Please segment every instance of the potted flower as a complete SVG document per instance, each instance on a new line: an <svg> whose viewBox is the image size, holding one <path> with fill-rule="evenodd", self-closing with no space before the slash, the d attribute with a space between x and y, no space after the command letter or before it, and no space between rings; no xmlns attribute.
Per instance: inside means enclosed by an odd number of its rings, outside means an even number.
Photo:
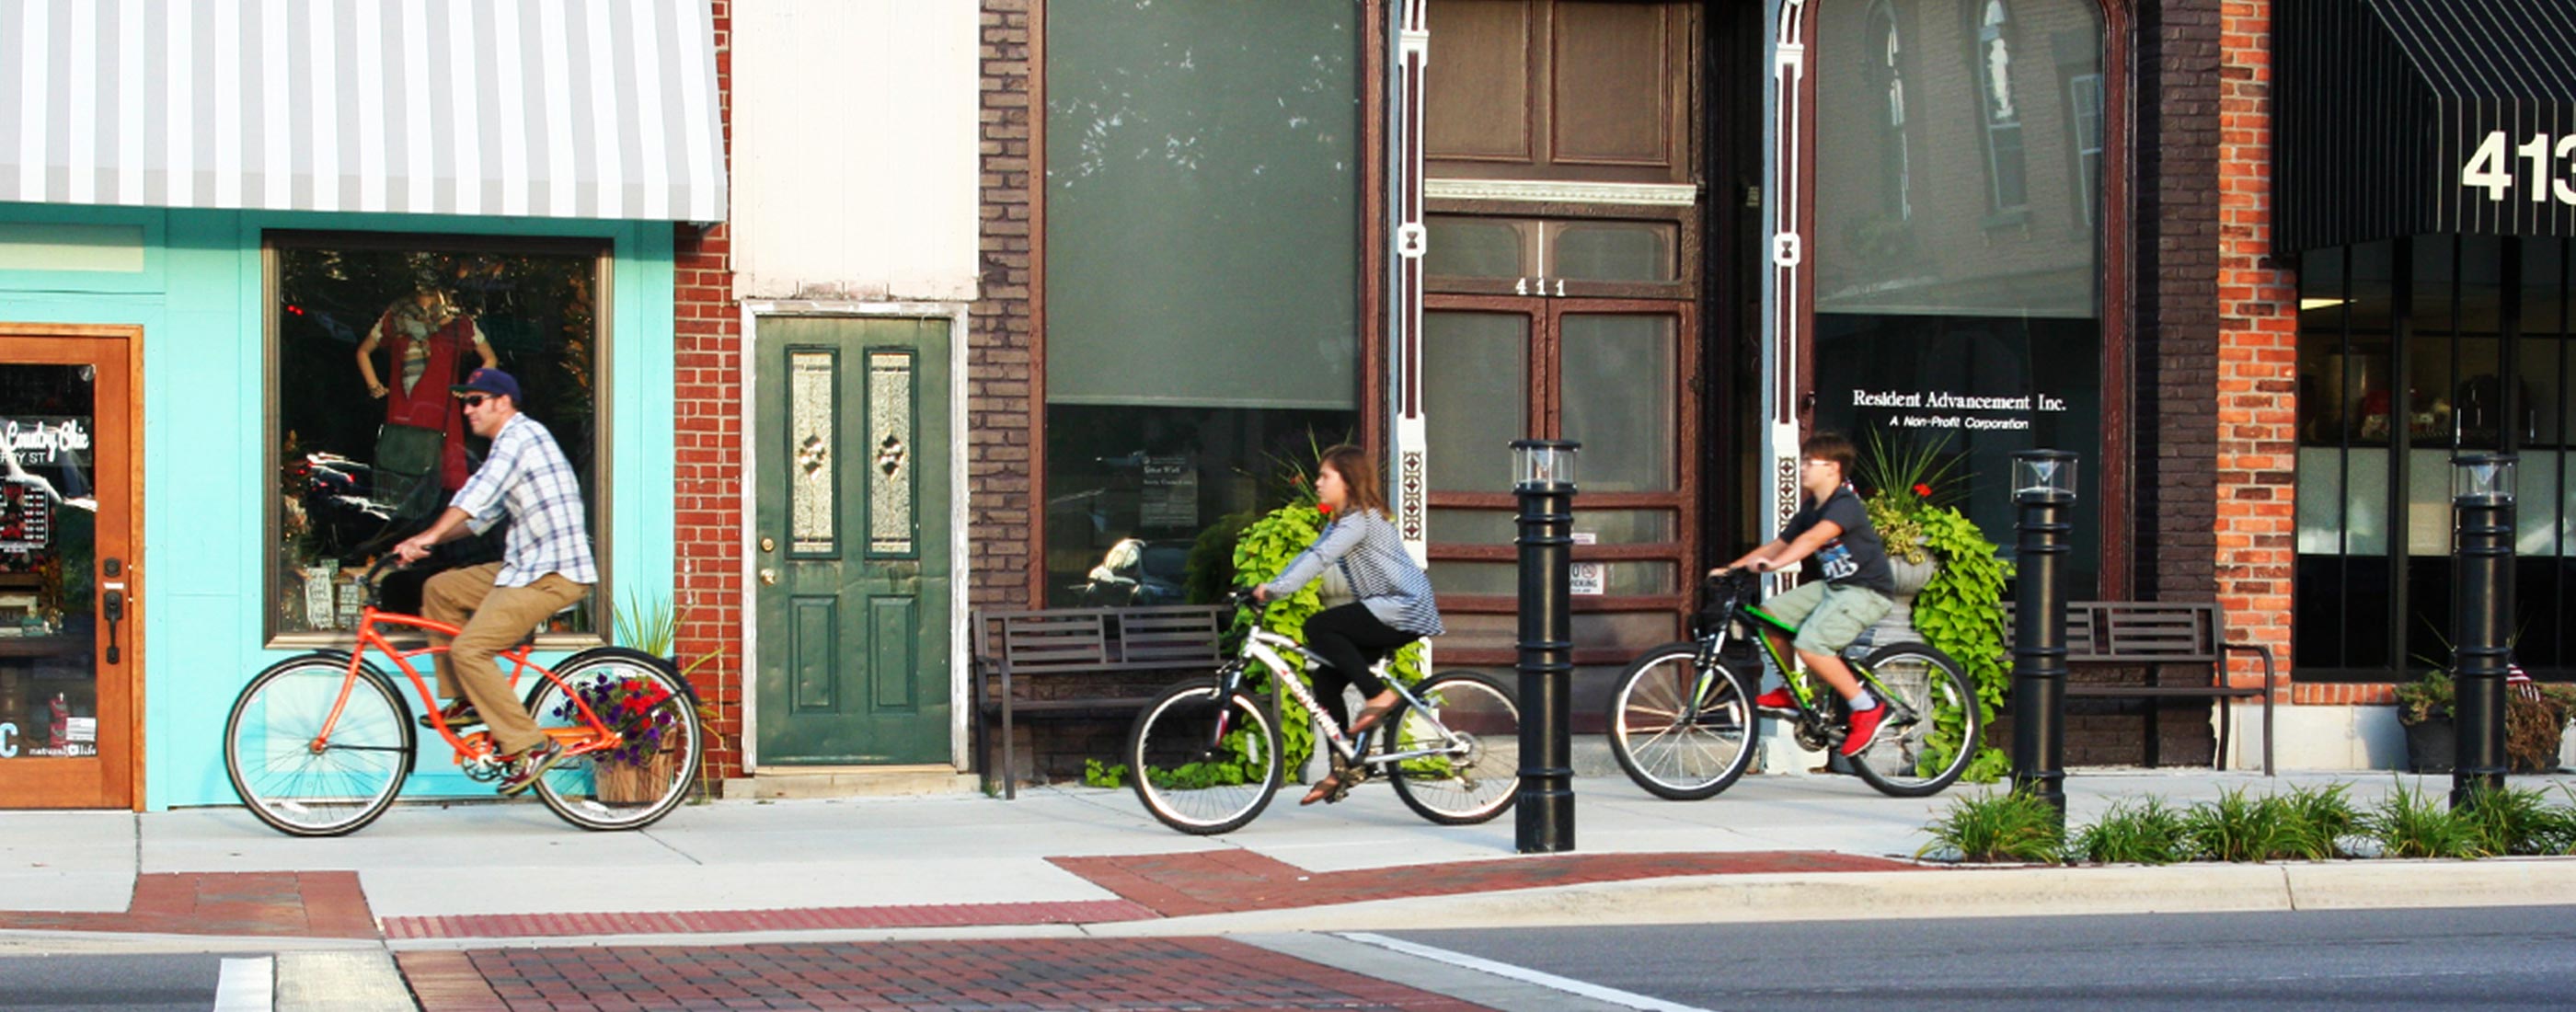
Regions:
<svg viewBox="0 0 2576 1012"><path fill-rule="evenodd" d="M1956 486L1959 458L1942 453L1947 440L1892 446L1871 429L1857 475L1873 527L1880 533L1895 574L1898 605L1873 633L1885 643L1888 629L1912 634L1959 662L1976 686L1987 727L2009 688L2010 674L2003 647L2003 595L2011 569L1999 556L1997 545L1955 506L1963 494ZM1964 776L1976 782L1987 782L2010 766L2002 751L1974 742L1979 754Z"/></svg>
<svg viewBox="0 0 2576 1012"><path fill-rule="evenodd" d="M596 716L623 736L619 746L590 754L595 792L601 802L630 804L654 802L669 779L675 754L664 747L677 718L662 706L673 694L661 682L639 678L589 680L574 687L575 693ZM577 710L568 702L559 706L554 716L575 722L581 718Z"/></svg>
<svg viewBox="0 0 2576 1012"><path fill-rule="evenodd" d="M1896 585L1894 595L1902 611L1939 571L1940 559L1930 544L1926 523L1937 512L1956 513L1957 490L1951 481L1957 462L1940 454L1945 441L1891 448L1874 429L1867 433L1867 449L1856 474L1870 521L1884 543Z"/></svg>
<svg viewBox="0 0 2576 1012"><path fill-rule="evenodd" d="M2417 773L2446 773L2452 770L2456 750L2453 718L2455 687L2447 671L2428 670L2418 681L2397 684L2394 689L2398 718L2406 734L2409 771Z"/></svg>

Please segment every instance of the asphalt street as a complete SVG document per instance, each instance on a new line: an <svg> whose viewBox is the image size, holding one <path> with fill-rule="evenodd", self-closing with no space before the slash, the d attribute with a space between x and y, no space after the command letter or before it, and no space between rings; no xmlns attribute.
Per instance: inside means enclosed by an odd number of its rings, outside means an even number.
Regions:
<svg viewBox="0 0 2576 1012"><path fill-rule="evenodd" d="M2221 914L2042 917L1398 932L1393 937L1447 953L1713 1012L1884 1012L1891 1009L1973 1012L2078 1008L2106 1010L2565 1009L2576 1005L2576 906Z"/></svg>

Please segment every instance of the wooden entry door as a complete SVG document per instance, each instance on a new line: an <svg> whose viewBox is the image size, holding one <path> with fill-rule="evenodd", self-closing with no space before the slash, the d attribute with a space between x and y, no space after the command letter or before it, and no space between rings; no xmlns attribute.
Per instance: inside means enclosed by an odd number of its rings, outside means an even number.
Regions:
<svg viewBox="0 0 2576 1012"><path fill-rule="evenodd" d="M0 808L130 808L135 803L142 729L136 715L141 686L137 459L134 443L139 434L139 329L118 327L37 327L0 324L0 438L9 455L0 459Z"/></svg>
<svg viewBox="0 0 2576 1012"><path fill-rule="evenodd" d="M949 342L945 318L762 318L755 337L756 462L757 760L762 765L918 764L950 761Z"/></svg>
<svg viewBox="0 0 2576 1012"><path fill-rule="evenodd" d="M1450 633L1440 641L1443 665L1502 666L1515 661L1516 501L1511 493L1509 440L1556 437L1580 441L1572 558L1578 570L1573 605L1574 663L1582 670L1623 665L1643 648L1678 638L1696 557L1698 418L1693 304L1678 300L1573 299L1430 295L1425 306L1424 378L1428 441L1430 569ZM1578 678L1578 707L1589 681Z"/></svg>

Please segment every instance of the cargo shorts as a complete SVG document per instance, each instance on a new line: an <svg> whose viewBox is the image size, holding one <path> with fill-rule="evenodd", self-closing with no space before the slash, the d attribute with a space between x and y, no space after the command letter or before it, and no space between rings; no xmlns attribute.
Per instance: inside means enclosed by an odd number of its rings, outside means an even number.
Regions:
<svg viewBox="0 0 2576 1012"><path fill-rule="evenodd" d="M1837 655L1892 609L1893 601L1884 594L1858 584L1838 585L1812 580L1760 602L1759 611L1800 630L1792 641L1795 649L1812 654Z"/></svg>

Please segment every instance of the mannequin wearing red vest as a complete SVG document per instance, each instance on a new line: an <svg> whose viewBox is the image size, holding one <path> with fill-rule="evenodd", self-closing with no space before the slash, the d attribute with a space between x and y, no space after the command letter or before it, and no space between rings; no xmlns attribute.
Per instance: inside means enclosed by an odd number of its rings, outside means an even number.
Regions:
<svg viewBox="0 0 2576 1012"><path fill-rule="evenodd" d="M471 318L456 312L440 292L424 289L391 305L357 348L357 362L372 397L387 398L386 422L441 431L445 435L440 469L441 485L450 492L461 488L469 475L465 451L466 426L457 402L448 389L465 371L458 368L459 355L470 346L483 367L497 367L497 361L483 333ZM390 386L378 377L372 355L381 343L388 346L394 381Z"/></svg>

